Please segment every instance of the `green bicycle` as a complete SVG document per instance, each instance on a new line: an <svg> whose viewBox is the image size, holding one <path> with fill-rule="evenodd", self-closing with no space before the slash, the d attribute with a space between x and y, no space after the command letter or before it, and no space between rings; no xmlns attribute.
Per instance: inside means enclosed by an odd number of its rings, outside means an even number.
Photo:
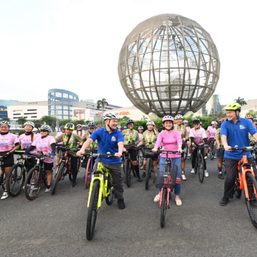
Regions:
<svg viewBox="0 0 257 257"><path fill-rule="evenodd" d="M105 199L107 205L112 205L114 197L113 191L112 178L110 171L104 165L101 161L102 157L106 156L110 158L115 156L108 153L106 154L98 154L92 153L93 157L98 157L99 161L97 162L97 166L93 173L92 178L90 185L88 199L87 204L88 212L87 217L87 221L86 234L87 240L92 240L94 235L95 227L97 216L97 210L101 207L103 199Z"/></svg>

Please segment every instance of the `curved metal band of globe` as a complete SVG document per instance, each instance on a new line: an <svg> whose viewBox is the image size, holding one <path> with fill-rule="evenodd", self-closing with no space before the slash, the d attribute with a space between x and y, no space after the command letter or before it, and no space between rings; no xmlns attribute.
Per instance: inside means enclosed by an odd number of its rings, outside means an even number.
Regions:
<svg viewBox="0 0 257 257"><path fill-rule="evenodd" d="M118 69L121 84L127 96L136 107L146 113L153 112L160 116L167 114L175 115L179 112L196 111L206 103L215 90L219 77L220 64L217 49L209 34L196 22L181 16L169 14L165 14L150 18L137 26L127 37L120 52Z"/></svg>

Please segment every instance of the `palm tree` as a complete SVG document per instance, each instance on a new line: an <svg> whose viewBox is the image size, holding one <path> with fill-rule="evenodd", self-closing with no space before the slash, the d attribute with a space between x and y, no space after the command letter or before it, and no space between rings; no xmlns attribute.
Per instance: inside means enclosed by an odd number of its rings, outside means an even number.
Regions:
<svg viewBox="0 0 257 257"><path fill-rule="evenodd" d="M107 105L108 106L109 105L106 99L104 98L102 99L97 101L97 109L104 111Z"/></svg>
<svg viewBox="0 0 257 257"><path fill-rule="evenodd" d="M234 99L235 101L236 102L242 106L245 105L247 105L247 103L244 99L244 98L239 97L236 99Z"/></svg>

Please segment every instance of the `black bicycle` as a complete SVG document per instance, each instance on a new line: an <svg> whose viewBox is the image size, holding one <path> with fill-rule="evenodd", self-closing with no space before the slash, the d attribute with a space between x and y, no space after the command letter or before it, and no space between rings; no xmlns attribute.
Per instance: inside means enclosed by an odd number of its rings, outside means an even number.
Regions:
<svg viewBox="0 0 257 257"><path fill-rule="evenodd" d="M49 158L49 155L39 154L29 154L27 155L33 157L36 159L36 163L34 167L28 172L25 182L25 195L27 199L31 201L37 198L39 194L40 190L43 186L47 187L47 182L46 173L45 173L43 160L46 158Z"/></svg>
<svg viewBox="0 0 257 257"><path fill-rule="evenodd" d="M5 173L3 172L2 168L4 164L4 159L9 155L8 153L2 156L0 156L0 169L1 167L0 172L0 186L1 186L3 191L5 191L9 192L10 185L8 179L9 181L10 176L7 177Z"/></svg>
<svg viewBox="0 0 257 257"><path fill-rule="evenodd" d="M203 183L204 179L205 172L204 161L205 163L204 156L202 153L203 149L205 149L205 145L197 145L195 146L197 153L195 161L195 174L198 174L198 176L200 183Z"/></svg>

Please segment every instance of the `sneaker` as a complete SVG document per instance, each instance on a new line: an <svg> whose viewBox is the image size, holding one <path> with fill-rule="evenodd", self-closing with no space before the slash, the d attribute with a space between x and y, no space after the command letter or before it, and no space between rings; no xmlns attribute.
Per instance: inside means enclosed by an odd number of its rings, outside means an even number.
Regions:
<svg viewBox="0 0 257 257"><path fill-rule="evenodd" d="M219 204L222 206L224 206L228 204L229 200L227 197L223 197L220 201Z"/></svg>
<svg viewBox="0 0 257 257"><path fill-rule="evenodd" d="M204 173L205 177L209 177L209 174L207 170L205 170Z"/></svg>
<svg viewBox="0 0 257 257"><path fill-rule="evenodd" d="M224 179L223 173L221 172L218 173L218 178L220 179Z"/></svg>
<svg viewBox="0 0 257 257"><path fill-rule="evenodd" d="M51 189L50 188L46 188L45 191L45 193L47 193L51 191Z"/></svg>
<svg viewBox="0 0 257 257"><path fill-rule="evenodd" d="M146 172L143 172L142 174L142 178L145 178L146 176Z"/></svg>
<svg viewBox="0 0 257 257"><path fill-rule="evenodd" d="M191 171L191 174L195 174L195 172L194 167Z"/></svg>
<svg viewBox="0 0 257 257"><path fill-rule="evenodd" d="M9 197L9 196L7 191L4 191L2 195L1 200L3 200Z"/></svg>
<svg viewBox="0 0 257 257"><path fill-rule="evenodd" d="M124 199L118 199L118 208L121 209L125 209L125 206Z"/></svg>
<svg viewBox="0 0 257 257"><path fill-rule="evenodd" d="M186 181L187 180L184 172L182 172L181 177L183 181Z"/></svg>
<svg viewBox="0 0 257 257"><path fill-rule="evenodd" d="M158 193L155 197L153 201L155 202L159 202L160 200L160 193Z"/></svg>
<svg viewBox="0 0 257 257"><path fill-rule="evenodd" d="M176 206L181 206L182 204L181 198L178 196L176 196L175 199Z"/></svg>

